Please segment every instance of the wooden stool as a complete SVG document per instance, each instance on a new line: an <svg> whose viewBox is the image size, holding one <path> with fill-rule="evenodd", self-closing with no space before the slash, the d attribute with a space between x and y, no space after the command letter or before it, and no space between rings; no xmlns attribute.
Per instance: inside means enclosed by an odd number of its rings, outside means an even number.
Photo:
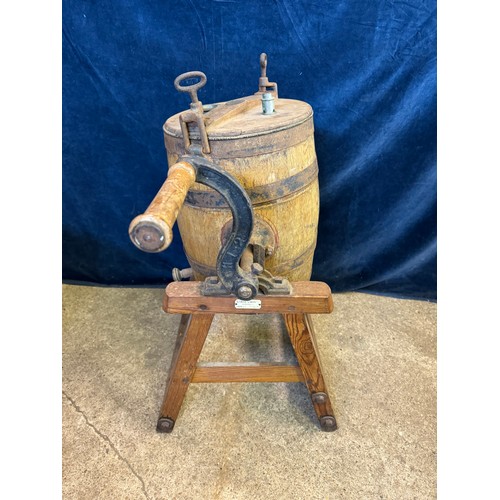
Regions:
<svg viewBox="0 0 500 500"><path fill-rule="evenodd" d="M188 281L186 282L173 282L167 286L164 297L163 308L166 313L182 313L178 335L157 427L158 432L171 432L173 428L190 383L225 382L305 382L310 393L313 405L323 431L334 431L337 427L323 375L311 320L309 314L323 314L333 312L333 302L330 288L323 282L292 282L293 292L290 296L257 295L253 301L240 301L234 295L213 297L201 295L201 282ZM205 366L196 366L214 316L218 313L227 314L260 314L279 313L283 315L289 336L298 361L299 366L271 363L232 364Z"/></svg>

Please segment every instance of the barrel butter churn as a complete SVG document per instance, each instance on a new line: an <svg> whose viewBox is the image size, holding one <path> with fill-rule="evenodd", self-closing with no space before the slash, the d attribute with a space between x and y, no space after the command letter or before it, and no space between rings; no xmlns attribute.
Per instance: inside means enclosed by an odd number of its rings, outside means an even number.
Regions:
<svg viewBox="0 0 500 500"><path fill-rule="evenodd" d="M325 283L309 281L316 242L319 211L318 170L313 138L313 113L310 106L302 101L279 98L277 84L269 81L266 75L267 56L263 53L260 60L261 72L258 91L252 95L226 102L202 105L196 91L206 83L206 76L200 72L183 73L174 81L176 89L191 94L190 109L170 117L163 127L169 167L167 179L144 214L138 216L130 223L129 234L134 244L142 250L156 252L166 249L172 240L172 226L177 220L187 258L192 268L181 271L174 269L174 281L189 277L194 281L169 284L164 291L163 310L168 313L182 314L157 428L159 432L171 433L190 382L305 382L322 430L333 431L337 426L319 360L310 314L330 313L333 309L331 291ZM266 314L281 313L299 364L269 363L197 363L214 314ZM186 85L186 80L198 78L195 84Z"/></svg>
<svg viewBox="0 0 500 500"><path fill-rule="evenodd" d="M138 248L151 252L165 250L171 241L171 227L177 218L185 252L192 270L181 274L200 280L219 275L228 261L238 259L231 267L253 276L258 289L264 293L271 293L274 285L310 279L317 232L319 209L318 169L314 143L313 111L310 105L302 101L278 97L278 86L266 77L267 57L264 53L260 57L261 74L256 94L226 102L204 105L198 99L197 92L206 82L206 76L199 71L182 74L175 81L175 88L191 95L190 109L169 117L163 128L169 167L169 177L146 212L133 220L129 229L131 239ZM245 223L245 207L241 205L250 204L251 225L247 239L240 234ZM227 178L243 188L239 201L231 201L234 190ZM219 177L208 180L201 172L203 166L216 170ZM247 291L236 294L244 299L256 295ZM221 253L224 245L229 246L236 247L226 252L225 261ZM192 86L180 84L195 78L200 80ZM273 277L281 277L275 283Z"/></svg>

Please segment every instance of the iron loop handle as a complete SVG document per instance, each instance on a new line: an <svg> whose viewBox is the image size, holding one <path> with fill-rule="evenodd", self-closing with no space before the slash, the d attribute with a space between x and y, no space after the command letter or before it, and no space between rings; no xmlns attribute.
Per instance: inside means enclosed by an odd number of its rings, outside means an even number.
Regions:
<svg viewBox="0 0 500 500"><path fill-rule="evenodd" d="M177 90L181 92L186 92L190 94L193 103L199 102L197 95L197 91L205 85L207 81L207 77L203 72L197 71L190 71L192 72L187 72L180 75L174 80L174 85ZM189 85L183 85L179 84L184 80L191 79L194 78L198 78L201 80L195 84Z"/></svg>

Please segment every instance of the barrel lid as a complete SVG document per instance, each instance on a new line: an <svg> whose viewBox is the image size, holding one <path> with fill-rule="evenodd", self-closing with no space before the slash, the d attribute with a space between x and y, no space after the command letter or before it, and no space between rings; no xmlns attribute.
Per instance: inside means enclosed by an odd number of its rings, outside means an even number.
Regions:
<svg viewBox="0 0 500 500"><path fill-rule="evenodd" d="M203 118L209 140L221 140L263 135L294 127L302 123L311 117L313 113L311 106L305 102L292 99L276 98L274 102L275 112L271 114L264 114L262 106L262 92L254 95L225 102L208 105L203 105ZM176 137L183 137L179 117L184 112L173 115L165 123L163 129L166 134ZM195 140L201 138L197 127L190 127L189 137Z"/></svg>

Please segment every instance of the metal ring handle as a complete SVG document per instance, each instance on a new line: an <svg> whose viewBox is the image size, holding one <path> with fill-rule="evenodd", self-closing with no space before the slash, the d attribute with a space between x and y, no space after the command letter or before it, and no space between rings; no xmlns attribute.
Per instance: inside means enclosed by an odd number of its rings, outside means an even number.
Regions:
<svg viewBox="0 0 500 500"><path fill-rule="evenodd" d="M174 81L174 85L177 90L181 92L186 92L190 93L193 102L198 102L197 91L205 85L207 81L207 77L203 72L197 71L192 71L179 75ZM191 78L200 78L200 81L194 84L183 86L179 83L183 81Z"/></svg>

